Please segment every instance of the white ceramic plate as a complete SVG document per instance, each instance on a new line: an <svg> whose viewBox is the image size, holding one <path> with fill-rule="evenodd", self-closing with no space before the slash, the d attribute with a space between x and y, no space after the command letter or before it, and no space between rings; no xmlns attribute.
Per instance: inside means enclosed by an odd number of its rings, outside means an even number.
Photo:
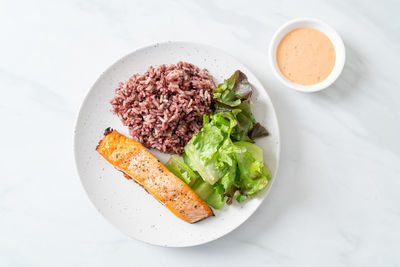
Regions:
<svg viewBox="0 0 400 267"><path fill-rule="evenodd" d="M152 244L171 247L182 247L198 245L214 240L230 232L236 228L252 215L261 203L269 190L275 177L278 165L280 145L278 124L274 109L270 99L262 85L250 71L234 58L215 48L201 44L181 42L169 42L145 47L135 51L119 60L101 75L90 90L83 103L76 123L74 148L77 168L82 183L90 199L98 210L107 220L124 233L139 240ZM101 157L95 150L99 140L103 137L103 132L107 127L111 127L128 136L128 130L120 121L118 117L111 113L109 101L113 98L114 91L120 81L126 81L133 73L144 73L150 65L155 65L176 63L180 60L190 62L202 68L207 68L217 84L221 82L238 69L244 72L255 89L252 99L253 103L252 108L257 120L268 128L270 136L257 139L257 145L263 148L265 160L272 172L273 176L272 180L266 188L256 197L241 204L235 203L220 210L215 210L215 216L194 224L188 224L177 218L166 208L131 180L124 179L123 175ZM156 151L150 151L165 164L170 156Z"/></svg>

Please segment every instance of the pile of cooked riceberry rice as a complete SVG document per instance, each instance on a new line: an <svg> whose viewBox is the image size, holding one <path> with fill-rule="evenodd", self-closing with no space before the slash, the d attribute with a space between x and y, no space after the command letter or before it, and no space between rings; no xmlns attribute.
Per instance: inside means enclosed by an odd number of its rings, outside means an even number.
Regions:
<svg viewBox="0 0 400 267"><path fill-rule="evenodd" d="M121 82L115 92L115 96L111 101L113 114L118 115L124 125L128 127L131 136L146 147L156 149L166 153L172 153L181 154L186 144L202 127L204 114L211 115L212 91L215 86L212 76L208 74L207 69L202 70L190 63L184 62L179 62L168 66L164 65L156 67L151 66L144 74L135 74L126 82Z"/></svg>

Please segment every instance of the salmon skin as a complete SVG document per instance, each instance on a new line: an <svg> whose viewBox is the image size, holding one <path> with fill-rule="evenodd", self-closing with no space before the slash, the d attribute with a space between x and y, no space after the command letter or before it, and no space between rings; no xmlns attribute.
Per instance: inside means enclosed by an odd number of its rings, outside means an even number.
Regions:
<svg viewBox="0 0 400 267"><path fill-rule="evenodd" d="M212 209L186 184L172 173L155 157L149 152L138 142L119 133L115 130L107 128L105 132L105 136L99 143L96 149L103 157L117 169L121 171L128 177L132 178L169 209L174 215L188 223L194 223L214 215Z"/></svg>

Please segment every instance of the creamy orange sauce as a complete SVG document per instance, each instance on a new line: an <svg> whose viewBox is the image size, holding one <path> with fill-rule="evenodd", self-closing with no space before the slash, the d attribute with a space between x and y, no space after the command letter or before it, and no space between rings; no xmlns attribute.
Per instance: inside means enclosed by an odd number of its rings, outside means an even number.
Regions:
<svg viewBox="0 0 400 267"><path fill-rule="evenodd" d="M329 38L323 33L315 29L305 27L296 29L288 33L281 41L277 49L277 60L278 66L282 74L288 79L296 84L305 85L312 85L320 82L327 78L332 71L335 64L336 56L335 50L333 45Z"/></svg>

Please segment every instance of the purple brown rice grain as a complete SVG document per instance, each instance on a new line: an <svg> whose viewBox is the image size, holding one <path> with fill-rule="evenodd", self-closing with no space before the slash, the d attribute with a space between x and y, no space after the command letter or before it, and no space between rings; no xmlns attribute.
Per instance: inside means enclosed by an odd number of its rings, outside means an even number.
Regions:
<svg viewBox="0 0 400 267"><path fill-rule="evenodd" d="M195 134L202 128L203 114L211 115L212 92L215 86L212 76L208 74L206 69L201 70L193 64L185 62L179 62L168 66L164 65L156 67L151 66L143 75L135 74L125 83L121 82L115 92L115 96L111 101L112 109L111 111L119 117L124 125L128 127L131 136L146 147L156 149L166 153L172 153L181 154L184 147L191 138Z"/></svg>

